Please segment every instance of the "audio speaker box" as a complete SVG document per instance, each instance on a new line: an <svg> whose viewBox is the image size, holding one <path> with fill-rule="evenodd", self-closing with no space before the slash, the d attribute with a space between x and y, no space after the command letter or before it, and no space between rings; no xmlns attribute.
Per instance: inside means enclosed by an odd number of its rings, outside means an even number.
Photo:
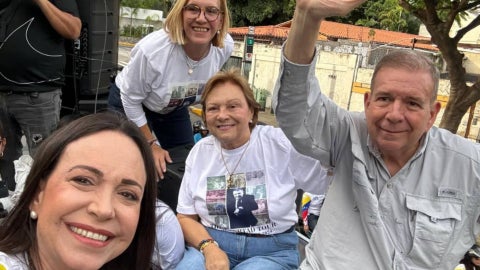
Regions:
<svg viewBox="0 0 480 270"><path fill-rule="evenodd" d="M92 112L93 107L106 107L106 99L108 95L108 91L112 77L115 76L118 69L118 64L119 10L120 0L77 0L82 26L80 38L74 41L66 41L66 50L67 58L65 70L65 85L62 92L62 106L63 114L80 111Z"/></svg>
<svg viewBox="0 0 480 270"><path fill-rule="evenodd" d="M185 145L178 146L168 149L169 154L172 159L172 163L167 163L167 170L164 174L164 179L159 180L157 187L157 198L169 205L172 210L176 213L176 209L178 200L178 196L180 187L183 177L185 169L185 161L193 145L189 144Z"/></svg>

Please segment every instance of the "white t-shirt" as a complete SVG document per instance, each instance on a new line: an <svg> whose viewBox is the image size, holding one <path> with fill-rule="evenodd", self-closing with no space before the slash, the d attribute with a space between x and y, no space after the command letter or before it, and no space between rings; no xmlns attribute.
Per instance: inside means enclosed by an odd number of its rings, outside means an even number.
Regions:
<svg viewBox="0 0 480 270"><path fill-rule="evenodd" d="M29 268L22 255L18 255L18 254L14 255L10 255L0 251L0 269L9 270L28 270Z"/></svg>
<svg viewBox="0 0 480 270"><path fill-rule="evenodd" d="M310 204L308 208L308 214L311 214L319 216L325 197L325 195L323 194L314 194L306 192L305 192L304 196L306 196L310 197Z"/></svg>
<svg viewBox="0 0 480 270"><path fill-rule="evenodd" d="M157 199L156 204L156 244L153 256L152 255L153 269L161 269L165 270L176 269L177 265L183 257L185 246L182 230L173 210L163 202Z"/></svg>
<svg viewBox="0 0 480 270"><path fill-rule="evenodd" d="M286 231L298 221L295 204L297 189L302 189L319 194L325 193L329 183L326 170L321 167L318 161L298 153L293 147L280 129L269 126L256 126L252 132L249 142L236 149L230 150L223 149L223 159L220 151L221 147L219 141L213 136L209 136L199 141L192 149L186 161L186 168L180 189L177 212L182 214L199 216L204 226L226 231L262 234L276 234ZM256 224L242 227L232 226L235 218L229 209L234 208L235 202L232 198L233 188L243 188L245 197L254 198L257 205L256 210L251 211L256 219ZM238 166L233 173L233 176L229 182L228 170L233 170L238 161ZM226 162L228 171L225 166Z"/></svg>
<svg viewBox="0 0 480 270"><path fill-rule="evenodd" d="M33 159L28 155L22 155L19 159L14 161L15 171L15 180L16 184L15 191L10 195L8 197L0 198L0 201L8 212L10 212L18 201L24 189L26 179L30 171L30 169L33 163Z"/></svg>
<svg viewBox="0 0 480 270"><path fill-rule="evenodd" d="M213 75L218 72L231 55L234 43L230 35L225 36L223 48L211 46L207 55L196 64L192 74L188 74L189 67L187 63L193 60L188 59L182 46L172 42L165 30L158 30L146 36L135 45L131 52L131 58L128 64L116 78L116 85L120 90L122 101L126 115L139 126L144 126L147 122L142 104L152 111L163 114L167 114L180 107L198 103L206 82Z"/></svg>

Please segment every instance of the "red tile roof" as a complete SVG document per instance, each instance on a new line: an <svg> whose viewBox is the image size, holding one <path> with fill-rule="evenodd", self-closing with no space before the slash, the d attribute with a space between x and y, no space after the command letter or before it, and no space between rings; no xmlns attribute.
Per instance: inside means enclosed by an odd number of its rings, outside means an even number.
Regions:
<svg viewBox="0 0 480 270"><path fill-rule="evenodd" d="M415 43L415 47L427 50L438 51L438 49L430 43L430 38L422 36L398 32L376 29L365 27L327 21L323 21L321 25L318 37L318 40L331 40L344 39L361 42L374 42L378 44L385 44L404 47L411 47L414 40L419 41ZM255 40L262 42L281 41L283 42L286 38L290 29L291 21L272 26L255 26ZM229 28L230 34L235 38L240 39L248 33L248 27Z"/></svg>

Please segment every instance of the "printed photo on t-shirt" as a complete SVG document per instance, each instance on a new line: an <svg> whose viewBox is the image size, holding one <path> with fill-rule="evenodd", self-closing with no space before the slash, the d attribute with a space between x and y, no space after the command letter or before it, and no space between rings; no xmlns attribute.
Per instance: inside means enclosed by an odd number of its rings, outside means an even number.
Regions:
<svg viewBox="0 0 480 270"><path fill-rule="evenodd" d="M207 177L207 184L206 199L208 214L214 216L215 226L220 229L235 229L239 232L245 230L249 233L255 233L258 227L267 228L264 226L271 223L268 213L268 207L267 196L264 173L263 171L252 171L254 172L239 173L231 175Z"/></svg>
<svg viewBox="0 0 480 270"><path fill-rule="evenodd" d="M199 103L205 86L205 82L194 81L196 82L189 82L169 84L168 86L170 95L169 101L167 106L161 110L160 114L166 114L183 107L193 105Z"/></svg>

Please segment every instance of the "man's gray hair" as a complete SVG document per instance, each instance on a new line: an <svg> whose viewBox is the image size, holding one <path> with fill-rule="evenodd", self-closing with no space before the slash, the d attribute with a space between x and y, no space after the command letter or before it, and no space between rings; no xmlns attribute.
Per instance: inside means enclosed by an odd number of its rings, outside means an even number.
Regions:
<svg viewBox="0 0 480 270"><path fill-rule="evenodd" d="M425 55L412 50L398 50L384 56L379 62L376 66L371 80L371 89L374 90L374 81L379 70L386 67L394 68L398 68L415 72L420 71L425 71L429 73L431 77L434 84L434 88L432 92L432 102L435 101L438 93L439 83L439 72L432 60Z"/></svg>

